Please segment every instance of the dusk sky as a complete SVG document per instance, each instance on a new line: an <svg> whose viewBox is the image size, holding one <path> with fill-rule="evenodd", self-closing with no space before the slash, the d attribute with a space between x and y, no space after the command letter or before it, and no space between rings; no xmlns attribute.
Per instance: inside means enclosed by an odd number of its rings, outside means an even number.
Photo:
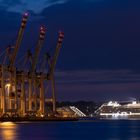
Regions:
<svg viewBox="0 0 140 140"><path fill-rule="evenodd" d="M40 25L45 25L47 28L47 36L41 54L42 57L44 52L50 51L51 54L56 46L58 31L62 29L65 33L65 37L56 68L56 76L57 100L69 100L73 101L82 100L98 101L119 100L130 100L134 98L140 99L140 1L126 0L0 0L0 52L3 52L9 44L13 44L15 43L23 12L27 11L30 13L24 38L18 56L19 57L23 56L28 48L29 49L34 50L38 37Z"/></svg>

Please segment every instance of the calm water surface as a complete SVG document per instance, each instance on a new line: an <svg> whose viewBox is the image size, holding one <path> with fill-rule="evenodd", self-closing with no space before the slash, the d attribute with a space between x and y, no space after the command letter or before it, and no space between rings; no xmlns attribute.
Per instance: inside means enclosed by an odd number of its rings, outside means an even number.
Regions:
<svg viewBox="0 0 140 140"><path fill-rule="evenodd" d="M119 121L116 120L112 121L89 121L69 122L55 122L35 123L0 123L0 140L140 140L140 121L132 120L134 121Z"/></svg>

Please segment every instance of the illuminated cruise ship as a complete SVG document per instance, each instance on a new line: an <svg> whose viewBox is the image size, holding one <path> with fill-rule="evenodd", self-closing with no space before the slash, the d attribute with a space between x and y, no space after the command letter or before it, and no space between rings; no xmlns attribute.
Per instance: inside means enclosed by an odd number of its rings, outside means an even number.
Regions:
<svg viewBox="0 0 140 140"><path fill-rule="evenodd" d="M95 114L101 118L112 119L127 119L131 118L140 119L140 102L134 101L127 103L119 103L116 101L111 101L107 103L105 103L95 111Z"/></svg>

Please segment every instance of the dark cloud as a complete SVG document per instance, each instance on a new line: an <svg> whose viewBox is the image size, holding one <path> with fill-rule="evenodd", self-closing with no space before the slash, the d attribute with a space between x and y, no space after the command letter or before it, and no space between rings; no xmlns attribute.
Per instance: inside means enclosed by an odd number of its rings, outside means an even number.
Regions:
<svg viewBox="0 0 140 140"><path fill-rule="evenodd" d="M25 11L32 11L32 12L37 14L41 13L44 9L53 5L62 4L68 1L69 0L40 0L36 1L32 0L15 0L17 1L9 0L0 0L0 8L6 11L10 12L23 13Z"/></svg>
<svg viewBox="0 0 140 140"><path fill-rule="evenodd" d="M64 4L65 3L70 2L75 3L79 3L80 6L83 3L88 3L95 2L104 1L102 0L76 0L78 1L70 0L36 0L38 1L30 0L15 0L17 1L9 0L0 0L0 9L2 9L9 12L23 13L25 11L31 11L36 14L40 14L43 10L54 5Z"/></svg>
<svg viewBox="0 0 140 140"><path fill-rule="evenodd" d="M134 98L139 99L140 95L139 96L140 90L140 83L134 84L136 83L118 83L114 84L101 84L96 85L84 84L83 85L79 84L74 85L72 84L63 85L63 84L55 86L57 87L56 94L58 99L61 100L72 100L70 101L77 100L82 100L99 101L119 100L129 100L130 98Z"/></svg>
<svg viewBox="0 0 140 140"><path fill-rule="evenodd" d="M81 71L83 70L79 71L57 71L55 75L56 75L56 82L57 86L58 98L61 100L65 100L69 99L74 100L94 100L98 101L105 100L113 100L111 99L118 100L128 100L133 97L133 98L137 98L139 97L140 87L139 89L140 83L140 74L129 70L115 70L117 71L108 70L94 71L89 70Z"/></svg>
<svg viewBox="0 0 140 140"><path fill-rule="evenodd" d="M76 83L83 84L87 83L90 84L105 84L122 83L135 83L140 82L140 73L136 73L134 70L134 72L130 70L96 70L78 70L76 71L58 71L57 70L56 75L58 82L58 84L76 84Z"/></svg>

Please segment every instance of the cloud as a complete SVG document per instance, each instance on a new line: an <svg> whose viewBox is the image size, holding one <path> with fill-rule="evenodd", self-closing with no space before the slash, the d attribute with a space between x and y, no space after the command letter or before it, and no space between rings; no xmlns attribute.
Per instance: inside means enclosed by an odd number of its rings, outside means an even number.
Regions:
<svg viewBox="0 0 140 140"><path fill-rule="evenodd" d="M5 10L9 12L22 13L25 11L31 11L36 14L40 14L45 8L50 7L54 5L64 4L65 3L70 1L74 3L76 2L80 3L84 2L89 3L102 1L104 0L79 0L79 2L74 0L0 0L0 9L1 9Z"/></svg>
<svg viewBox="0 0 140 140"><path fill-rule="evenodd" d="M116 71L110 70L97 70L99 71L91 70L80 70L76 71L56 71L55 75L56 79L56 84L58 96L60 100L87 100L105 101L106 100L127 100L131 97L139 98L140 97L139 92L140 94L140 73L135 73L135 71L127 70L114 70Z"/></svg>
<svg viewBox="0 0 140 140"><path fill-rule="evenodd" d="M36 14L38 14L42 12L45 8L55 5L60 4L62 4L68 1L69 0L15 0L17 1L9 0L0 0L0 6L3 10L4 9L9 12L14 12L21 13L25 11L31 11Z"/></svg>
<svg viewBox="0 0 140 140"><path fill-rule="evenodd" d="M58 78L58 83L84 83L82 84L86 83L97 84L101 84L124 83L135 83L140 82L140 74L129 70L98 70L100 71L92 70L81 70L79 71L57 71L56 74L57 80Z"/></svg>

